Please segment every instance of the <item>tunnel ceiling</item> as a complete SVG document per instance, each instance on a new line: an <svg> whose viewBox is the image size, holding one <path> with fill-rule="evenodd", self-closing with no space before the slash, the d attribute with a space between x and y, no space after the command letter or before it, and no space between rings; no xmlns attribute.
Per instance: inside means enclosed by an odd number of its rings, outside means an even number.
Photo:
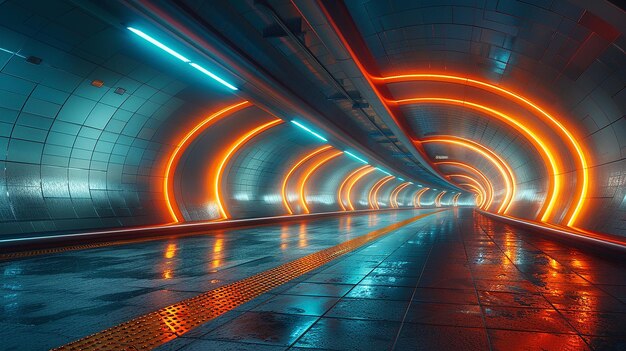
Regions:
<svg viewBox="0 0 626 351"><path fill-rule="evenodd" d="M626 235L626 120L624 12L609 2L554 1L414 1L392 0L356 1L188 1L28 1L0 2L2 123L0 145L5 151L1 212L12 233L159 223L167 216L185 220L222 219L229 210L239 218L277 215L308 210L304 182L310 181L318 192L309 195L312 212L341 210L347 205L377 207L370 194L386 177L373 166L388 170L397 178L380 186L378 194L386 207L400 193L397 203L410 204L421 194L415 183L402 192L403 182L412 181L428 189L422 199L432 202L443 189L451 195L461 190L470 200L481 188L493 201L485 210L555 224ZM191 59L168 56L132 34L126 27L145 29ZM290 120L301 121L328 138L329 150L319 150L325 143L293 130ZM344 154L332 155L349 149L371 162L372 170ZM229 152L240 131L257 130ZM218 185L197 178L199 173L226 180ZM208 70L225 79L221 84L208 77ZM345 184L354 184L354 193L343 192ZM588 215L599 207L607 210L598 216Z"/></svg>

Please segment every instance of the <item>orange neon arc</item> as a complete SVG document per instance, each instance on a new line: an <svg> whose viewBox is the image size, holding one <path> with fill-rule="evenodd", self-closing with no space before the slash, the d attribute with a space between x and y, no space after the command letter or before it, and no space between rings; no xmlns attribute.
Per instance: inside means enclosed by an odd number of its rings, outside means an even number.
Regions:
<svg viewBox="0 0 626 351"><path fill-rule="evenodd" d="M355 208L351 200L351 193L353 188L358 181L375 170L375 168L370 166L368 167L371 167L360 171L357 175L354 176L352 180L348 183L347 187L346 196L348 208L354 212Z"/></svg>
<svg viewBox="0 0 626 351"><path fill-rule="evenodd" d="M222 219L228 219L229 215L225 208L220 187L221 183L222 174L225 167L234 153L243 145L255 136L266 130L284 122L280 119L276 119L263 124L249 131L232 143L222 157L217 169L216 175L213 180L213 184L217 205Z"/></svg>
<svg viewBox="0 0 626 351"><path fill-rule="evenodd" d="M551 115L539 106L525 97L514 92L486 82L464 77L447 74L410 74L396 75L389 77L376 77L369 73L366 68L355 53L350 44L326 7L322 4L320 7L325 16L341 42L358 68L364 76L375 94L383 104L385 109L398 126L402 127L397 118L390 109L384 102L384 97L380 92L377 85L378 82L384 82L396 80L440 80L475 86L494 92L502 96L516 101L536 112L543 117L546 122L556 127L557 131L560 131L572 145L580 163L580 169L582 180L579 187L577 199L573 200L576 204L571 213L568 213L567 226L573 227L581 212L588 193L589 183L589 172L587 159L584 151L582 147L577 141L575 136L556 118ZM406 136L407 135L406 131L403 131Z"/></svg>
<svg viewBox="0 0 626 351"><path fill-rule="evenodd" d="M480 208L480 205L484 200L483 196L480 190L475 185L468 183L461 183L463 184L459 184L459 186L466 187L472 189L476 194L477 195L476 199L476 203Z"/></svg>
<svg viewBox="0 0 626 351"><path fill-rule="evenodd" d="M485 113L509 124L526 137L536 148L544 162L548 175L548 196L539 213L542 221L547 221L550 217L558 201L558 196L561 190L561 176L562 171L553 153L540 136L533 131L525 124L506 114L499 111L480 104L465 100L454 99L439 97L420 97L398 100L388 100L388 102L402 105L403 104L432 103L430 104L447 104L469 108Z"/></svg>
<svg viewBox="0 0 626 351"><path fill-rule="evenodd" d="M370 167L372 167L368 165L363 166L359 167L358 168L351 172L346 177L342 182L337 193L337 199L338 203L343 211L346 211L347 209L343 202L343 190L347 182L353 177L361 171Z"/></svg>
<svg viewBox="0 0 626 351"><path fill-rule="evenodd" d="M487 197L487 193L484 187L475 179L469 176L461 174L450 174L449 177L453 177L460 178L470 181L474 184L480 189L481 195L486 202ZM484 205L484 201L482 204L478 207L483 207Z"/></svg>
<svg viewBox="0 0 626 351"><path fill-rule="evenodd" d="M384 184L388 182L394 178L394 176L386 176L381 179L377 182L374 185L370 190L368 196L369 204L371 209L380 209L379 205L378 204L378 196L377 198L378 191Z"/></svg>
<svg viewBox="0 0 626 351"><path fill-rule="evenodd" d="M321 159L315 162L310 168L306 170L299 184L300 184L299 189L300 199L303 210L306 214L310 213L306 200L305 193L306 184L310 176L319 168L324 164L329 161L342 154L343 154L342 150L329 155L325 156Z"/></svg>
<svg viewBox="0 0 626 351"><path fill-rule="evenodd" d="M462 162L454 161L442 161L434 163L439 166L444 165L454 166L463 168L469 170L480 177L484 182L486 184L487 196L484 209L487 210L491 207L493 200L494 188L492 183L481 171L474 167L468 164Z"/></svg>
<svg viewBox="0 0 626 351"><path fill-rule="evenodd" d="M573 148L579 162L581 183L577 192L577 199L575 199L575 206L569 215L567 222L567 226L574 226L576 221L583 209L585 200L589 190L589 169L587 157L582 146L578 143L577 139L559 120L537 104L525 97L510 90L482 81L465 77L446 74L408 74L396 75L385 77L374 77L369 74L370 80L387 82L417 80L441 81L473 86L493 92L501 96L514 100L539 114L545 122L554 126L569 142Z"/></svg>
<svg viewBox="0 0 626 351"><path fill-rule="evenodd" d="M455 195L453 199L453 206L457 207L458 205L458 200L461 194L459 193Z"/></svg>
<svg viewBox="0 0 626 351"><path fill-rule="evenodd" d="M429 137L421 140L422 143L435 142L446 143L467 148L480 154L492 163L500 172L505 182L506 193L503 201L497 212L501 214L506 214L516 193L516 184L513 172L506 162L500 158L497 154L480 144L470 140L458 137L448 136L429 136Z"/></svg>
<svg viewBox="0 0 626 351"><path fill-rule="evenodd" d="M249 101L244 101L229 106L218 111L212 114L203 120L188 132L177 144L167 162L165 169L165 174L163 184L163 190L165 198L165 202L169 213L173 221L176 223L180 222L183 218L175 203L174 187L173 183L174 173L181 156L189 145L205 130L214 123L244 108L252 106Z"/></svg>
<svg viewBox="0 0 626 351"><path fill-rule="evenodd" d="M408 182L406 182L399 185L391 192L389 200L390 204L390 207L395 208L399 208L397 201L397 199L399 192L411 184Z"/></svg>
<svg viewBox="0 0 626 351"><path fill-rule="evenodd" d="M287 187L290 176L305 162L313 157L318 154L333 147L331 146L327 145L316 149L299 160L288 172L284 178L281 189L282 201L284 206L288 213L288 214L292 215L293 213L288 201L287 194Z"/></svg>
<svg viewBox="0 0 626 351"><path fill-rule="evenodd" d="M423 188L417 191L413 198L413 203L414 207L421 207L421 202L420 202L422 194L424 193L430 189L431 188L425 187L427 188Z"/></svg>
<svg viewBox="0 0 626 351"><path fill-rule="evenodd" d="M435 206L437 207L441 207L441 200L443 196L446 192L447 191L442 191L436 196L435 201Z"/></svg>

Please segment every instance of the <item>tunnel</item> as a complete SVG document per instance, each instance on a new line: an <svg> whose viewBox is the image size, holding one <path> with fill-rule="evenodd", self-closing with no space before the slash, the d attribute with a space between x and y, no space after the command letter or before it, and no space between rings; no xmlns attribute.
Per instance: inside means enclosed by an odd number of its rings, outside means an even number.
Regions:
<svg viewBox="0 0 626 351"><path fill-rule="evenodd" d="M626 10L620 1L592 0L0 0L0 350L296 350L626 350Z"/></svg>

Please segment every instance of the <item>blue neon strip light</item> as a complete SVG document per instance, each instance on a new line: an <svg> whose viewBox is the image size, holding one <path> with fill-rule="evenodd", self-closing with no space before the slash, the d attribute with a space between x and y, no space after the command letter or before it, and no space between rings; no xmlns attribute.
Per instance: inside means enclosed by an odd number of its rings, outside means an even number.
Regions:
<svg viewBox="0 0 626 351"><path fill-rule="evenodd" d="M384 173L385 174L389 175L390 176L392 175L388 172L378 167L376 167L376 169Z"/></svg>
<svg viewBox="0 0 626 351"><path fill-rule="evenodd" d="M127 29L147 41L163 50L173 56L186 63L225 86L234 91L238 90L238 88L227 82L218 76L201 66L197 64L192 62L184 56L175 51L152 37L148 35L140 30L131 27L127 27Z"/></svg>
<svg viewBox="0 0 626 351"><path fill-rule="evenodd" d="M127 29L149 42L170 54L171 55L186 63L192 62L190 60L168 47L150 36L143 32L137 29L131 27L127 27Z"/></svg>
<svg viewBox="0 0 626 351"><path fill-rule="evenodd" d="M238 88L237 88L211 72L207 70L201 66L195 63L189 63L190 65L205 74L232 90L238 90Z"/></svg>
<svg viewBox="0 0 626 351"><path fill-rule="evenodd" d="M402 178L398 178L398 180L402 181L406 181Z"/></svg>
<svg viewBox="0 0 626 351"><path fill-rule="evenodd" d="M348 151L344 151L344 153L361 162L365 164L367 164L369 163L365 160Z"/></svg>
<svg viewBox="0 0 626 351"><path fill-rule="evenodd" d="M298 122L294 120L290 121L302 129L306 131L323 141L327 142L328 140L317 133L313 131L307 127Z"/></svg>

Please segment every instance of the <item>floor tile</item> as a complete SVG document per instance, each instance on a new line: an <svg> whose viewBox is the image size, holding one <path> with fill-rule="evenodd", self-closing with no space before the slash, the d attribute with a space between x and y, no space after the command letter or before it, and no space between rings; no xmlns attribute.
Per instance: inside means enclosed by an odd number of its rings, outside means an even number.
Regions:
<svg viewBox="0 0 626 351"><path fill-rule="evenodd" d="M475 290L463 289L450 289L428 288L417 288L413 299L414 301L425 302L455 303L460 304L479 304Z"/></svg>
<svg viewBox="0 0 626 351"><path fill-rule="evenodd" d="M372 286L359 284L352 289L345 297L351 298L374 299L408 301L411 299L414 289L407 287L383 286Z"/></svg>
<svg viewBox="0 0 626 351"><path fill-rule="evenodd" d="M413 323L443 325L467 327L475 327L479 328L484 327L481 308L477 305L446 304L434 303L424 303L413 301L411 304L405 320L406 322Z"/></svg>
<svg viewBox="0 0 626 351"><path fill-rule="evenodd" d="M313 283L302 282L283 292L285 294L315 296L341 297L348 293L355 285L339 284Z"/></svg>
<svg viewBox="0 0 626 351"><path fill-rule="evenodd" d="M588 336L583 336L588 345L590 345L593 349L597 351L621 351L626 350L626 337L610 337Z"/></svg>
<svg viewBox="0 0 626 351"><path fill-rule="evenodd" d="M398 322L345 319L333 318L322 318L316 323L298 341L294 346L299 347L329 349L336 350L373 351L387 350L392 344L400 325Z"/></svg>
<svg viewBox="0 0 626 351"><path fill-rule="evenodd" d="M478 292L480 304L484 306L497 306L520 307L547 309L553 308L552 307L549 302L540 294L518 293L514 293L487 291L479 291Z"/></svg>
<svg viewBox="0 0 626 351"><path fill-rule="evenodd" d="M253 309L252 311L258 311L291 314L315 316L321 316L333 306L339 299L337 298L314 296L282 295L278 295L261 304Z"/></svg>
<svg viewBox="0 0 626 351"><path fill-rule="evenodd" d="M280 314L265 312L247 312L215 330L203 336L203 339L211 339L275 345L288 346L297 340L317 319L316 317L295 315Z"/></svg>
<svg viewBox="0 0 626 351"><path fill-rule="evenodd" d="M405 313L408 306L408 302L404 301L378 300L368 299L351 299L345 298L340 301L325 315L326 317L345 318L373 320L402 321Z"/></svg>
<svg viewBox="0 0 626 351"><path fill-rule="evenodd" d="M562 315L572 324L577 331L584 335L603 336L617 336L626 337L626 313L595 312L573 311L561 311Z"/></svg>
<svg viewBox="0 0 626 351"><path fill-rule="evenodd" d="M429 351L435 350L450 351L483 351L489 349L486 331L481 328L467 328L447 326L441 326L417 324L406 323L403 326L394 349L396 351L412 350Z"/></svg>
<svg viewBox="0 0 626 351"><path fill-rule="evenodd" d="M535 331L553 333L576 333L559 314L556 310L527 308L499 307L489 306L483 308L487 328L491 328L526 331Z"/></svg>
<svg viewBox="0 0 626 351"><path fill-rule="evenodd" d="M492 347L492 351L534 351L538 350L547 351L586 351L591 350L585 342L584 339L577 335L567 334L555 334L535 332L528 332L504 330L499 330L489 329L488 332L490 342Z"/></svg>

